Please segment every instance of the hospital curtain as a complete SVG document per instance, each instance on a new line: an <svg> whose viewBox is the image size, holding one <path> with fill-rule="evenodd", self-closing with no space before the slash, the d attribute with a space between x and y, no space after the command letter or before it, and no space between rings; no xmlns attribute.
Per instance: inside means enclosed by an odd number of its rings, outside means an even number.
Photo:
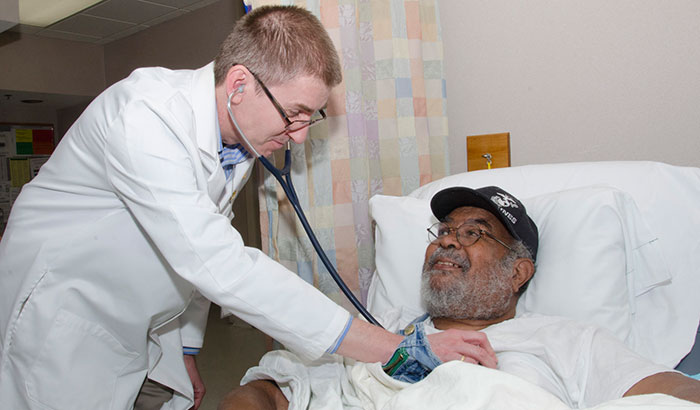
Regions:
<svg viewBox="0 0 700 410"><path fill-rule="evenodd" d="M323 248L349 287L364 303L374 268L373 231L368 213L368 199L376 194L404 195L424 184L444 176L448 171L446 102L441 37L436 0L318 0L314 1L251 1L252 8L272 3L305 7L320 18L337 48L343 69L343 82L333 90L328 105L328 120L312 128L306 144L292 148L292 176L301 205ZM278 183L266 170L259 166L260 176L264 181L259 188L260 214L263 250L342 305L350 307L318 257ZM274 162L280 167L283 162L283 152L274 154Z"/></svg>

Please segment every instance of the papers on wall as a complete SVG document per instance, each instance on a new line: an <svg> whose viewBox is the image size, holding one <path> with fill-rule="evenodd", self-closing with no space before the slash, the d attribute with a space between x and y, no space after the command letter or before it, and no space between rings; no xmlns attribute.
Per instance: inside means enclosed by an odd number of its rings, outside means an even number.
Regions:
<svg viewBox="0 0 700 410"><path fill-rule="evenodd" d="M10 202L10 194L11 184L7 182L0 182L0 203L6 202Z"/></svg>
<svg viewBox="0 0 700 410"><path fill-rule="evenodd" d="M0 237L4 231L11 209L23 186L38 174L40 169L47 160L54 149L54 129L52 125L42 124L22 124L0 123Z"/></svg>
<svg viewBox="0 0 700 410"><path fill-rule="evenodd" d="M0 155L50 155L54 149L54 134L53 127L48 126L36 128L17 126L10 127L4 126L0 132Z"/></svg>
<svg viewBox="0 0 700 410"><path fill-rule="evenodd" d="M12 187L20 187L31 180L31 173L30 162L28 158L10 158L10 162L9 166L10 172L10 181Z"/></svg>
<svg viewBox="0 0 700 410"><path fill-rule="evenodd" d="M42 156L40 157L33 157L29 158L30 178L34 178L38 173L41 167L49 158L48 156Z"/></svg>
<svg viewBox="0 0 700 410"><path fill-rule="evenodd" d="M0 236L5 228L9 216L11 205L13 202L11 199L11 184L8 182L0 182Z"/></svg>
<svg viewBox="0 0 700 410"><path fill-rule="evenodd" d="M9 157L0 154L0 183L10 181L9 164Z"/></svg>
<svg viewBox="0 0 700 410"><path fill-rule="evenodd" d="M41 167L50 158L47 156L35 156L31 157L13 157L9 158L9 178L3 178L0 181L10 181L12 187L21 187L32 179L38 174ZM4 175L5 171L0 171L0 176Z"/></svg>
<svg viewBox="0 0 700 410"><path fill-rule="evenodd" d="M14 133L11 131L0 131L0 155L4 156L11 155L15 155L15 146Z"/></svg>

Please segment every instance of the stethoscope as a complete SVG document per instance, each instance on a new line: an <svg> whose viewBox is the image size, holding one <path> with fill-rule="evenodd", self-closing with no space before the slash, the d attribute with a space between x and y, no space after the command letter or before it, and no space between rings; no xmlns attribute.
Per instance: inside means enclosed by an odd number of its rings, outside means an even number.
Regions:
<svg viewBox="0 0 700 410"><path fill-rule="evenodd" d="M286 195L294 209L303 227L317 254L320 258L328 271L343 293L358 311L371 323L381 327L381 325L366 309L349 289L335 269L320 245L305 216L292 183L291 174L291 158L290 143L288 140L285 152L285 161L282 169L278 169L269 161L258 153L240 128L232 112L231 105L231 100L234 95L243 91L242 85L228 95L228 99L227 108L229 116L233 123L239 135L244 142L248 151L257 158L268 171L272 174L282 187Z"/></svg>

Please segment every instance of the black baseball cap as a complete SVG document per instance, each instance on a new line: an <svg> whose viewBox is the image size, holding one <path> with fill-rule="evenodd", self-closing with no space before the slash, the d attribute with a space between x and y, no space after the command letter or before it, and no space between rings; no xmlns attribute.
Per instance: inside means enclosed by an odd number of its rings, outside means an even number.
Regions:
<svg viewBox="0 0 700 410"><path fill-rule="evenodd" d="M454 210L460 207L469 206L480 208L488 211L498 218L512 236L516 239L521 240L531 253L534 261L536 257L538 248L538 228L532 219L528 216L524 205L516 198L501 188L494 186L482 187L484 188L473 189L465 187L453 187L444 189L435 194L431 200L431 209L434 215L438 220L443 221L446 216Z"/></svg>

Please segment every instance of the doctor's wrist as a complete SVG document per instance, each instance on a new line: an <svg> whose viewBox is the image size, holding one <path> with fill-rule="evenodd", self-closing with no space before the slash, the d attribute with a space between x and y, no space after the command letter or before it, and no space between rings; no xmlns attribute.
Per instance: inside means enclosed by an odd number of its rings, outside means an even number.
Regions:
<svg viewBox="0 0 700 410"><path fill-rule="evenodd" d="M199 354L201 348L183 346L183 353L184 355L195 356Z"/></svg>

